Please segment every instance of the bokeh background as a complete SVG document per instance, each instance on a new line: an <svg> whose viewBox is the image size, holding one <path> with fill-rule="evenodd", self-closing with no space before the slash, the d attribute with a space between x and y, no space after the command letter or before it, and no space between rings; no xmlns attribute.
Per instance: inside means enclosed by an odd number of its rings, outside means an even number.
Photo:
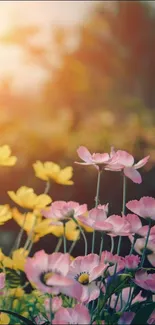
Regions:
<svg viewBox="0 0 155 325"><path fill-rule="evenodd" d="M64 186L53 184L49 192L53 199L75 200L81 203L87 203L90 209L94 204L96 181L96 170L90 167L84 168L73 163L78 159L76 150L79 145L85 145L93 152L109 152L111 144L116 148L125 149L134 155L136 161L150 154L150 162L142 172L143 180L142 185L135 185L129 180L127 186L127 199L139 198L143 195L155 196L155 42L155 1L0 1L0 145L9 144L13 152L19 158L16 167L0 169L0 190L1 204L9 203L13 206L7 195L7 190L15 190L23 185L33 187L38 194L44 190L44 182L34 177L32 165L36 160L57 162L63 167L69 165L74 166L74 186ZM110 213L120 213L122 201L122 181L118 173L105 172L102 176L100 203L110 203ZM1 228L0 245L7 251L19 229L15 222L11 221ZM50 249L48 236L41 240L38 247L46 246L52 251L52 242Z"/></svg>

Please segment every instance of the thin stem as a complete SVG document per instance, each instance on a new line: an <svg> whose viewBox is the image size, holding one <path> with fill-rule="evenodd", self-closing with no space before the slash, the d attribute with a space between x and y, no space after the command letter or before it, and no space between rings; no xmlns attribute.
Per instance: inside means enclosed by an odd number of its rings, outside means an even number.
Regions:
<svg viewBox="0 0 155 325"><path fill-rule="evenodd" d="M151 219L149 219L149 226L147 235L144 248L143 252L140 266L142 267L144 263L145 257L145 255L147 247L148 242L151 229Z"/></svg>
<svg viewBox="0 0 155 325"><path fill-rule="evenodd" d="M32 240L34 232L34 230L36 223L37 218L35 215L34 220L31 230L25 243L24 248L26 250L30 244Z"/></svg>
<svg viewBox="0 0 155 325"><path fill-rule="evenodd" d="M102 232L101 235L101 239L100 248L99 255L101 258L102 251L103 251L104 237L104 232Z"/></svg>
<svg viewBox="0 0 155 325"><path fill-rule="evenodd" d="M74 248L77 243L78 239L74 241L73 241L71 246L69 250L69 254L71 254Z"/></svg>
<svg viewBox="0 0 155 325"><path fill-rule="evenodd" d="M19 248L21 241L24 231L24 227L26 220L26 212L24 215L23 223L18 235L15 241L15 243L11 250L10 254L8 255L11 255L14 250Z"/></svg>
<svg viewBox="0 0 155 325"><path fill-rule="evenodd" d="M134 238L132 245L131 244L131 248L129 254L130 256L133 252L135 243L137 239L135 235Z"/></svg>
<svg viewBox="0 0 155 325"><path fill-rule="evenodd" d="M111 241L111 251L109 252L113 253L114 247L114 239L111 235L110 237Z"/></svg>
<svg viewBox="0 0 155 325"><path fill-rule="evenodd" d="M54 252L58 252L59 251L62 244L63 239L61 238L63 237L60 237L57 244L55 249Z"/></svg>
<svg viewBox="0 0 155 325"><path fill-rule="evenodd" d="M127 176L123 175L123 196L122 211L123 216L125 213L126 197L126 177ZM120 253L121 244L122 238L123 237L119 236L118 246L117 251L118 256Z"/></svg>
<svg viewBox="0 0 155 325"><path fill-rule="evenodd" d="M64 233L63 237L64 249L64 255L67 251L67 247L66 236L66 227L64 222Z"/></svg>
<svg viewBox="0 0 155 325"><path fill-rule="evenodd" d="M45 190L44 189L44 194L47 194L49 192L51 183L50 183L49 179L46 183Z"/></svg>
<svg viewBox="0 0 155 325"><path fill-rule="evenodd" d="M121 254L120 253L121 244L122 238L120 235L119 237L117 251L117 255Z"/></svg>
<svg viewBox="0 0 155 325"><path fill-rule="evenodd" d="M74 217L72 218L77 225L83 237L85 244L85 257L87 254L88 249L87 240L85 234L82 228L75 218Z"/></svg>
<svg viewBox="0 0 155 325"><path fill-rule="evenodd" d="M125 214L125 210L126 200L126 177L127 176L123 175L123 198L122 209L122 213Z"/></svg>
<svg viewBox="0 0 155 325"><path fill-rule="evenodd" d="M101 171L99 168L98 172L97 185L96 191L95 202L95 207L97 207L99 203L99 195L100 185L101 175ZM91 252L94 253L95 243L95 230L93 231L92 240L92 248Z"/></svg>

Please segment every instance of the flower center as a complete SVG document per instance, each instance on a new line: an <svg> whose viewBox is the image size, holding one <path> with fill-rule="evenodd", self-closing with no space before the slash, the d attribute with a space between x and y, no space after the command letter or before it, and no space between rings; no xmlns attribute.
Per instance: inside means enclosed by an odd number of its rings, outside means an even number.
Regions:
<svg viewBox="0 0 155 325"><path fill-rule="evenodd" d="M89 282L89 274L87 273L81 273L83 274L79 275L78 280L77 278L78 282L79 282L84 285L87 285Z"/></svg>
<svg viewBox="0 0 155 325"><path fill-rule="evenodd" d="M48 272L44 274L43 279L44 277L44 282L46 283L48 279L52 277L54 274L53 272Z"/></svg>

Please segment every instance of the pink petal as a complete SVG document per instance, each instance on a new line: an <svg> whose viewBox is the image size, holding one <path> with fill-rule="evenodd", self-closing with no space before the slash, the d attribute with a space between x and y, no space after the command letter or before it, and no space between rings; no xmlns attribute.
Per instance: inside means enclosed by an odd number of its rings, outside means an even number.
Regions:
<svg viewBox="0 0 155 325"><path fill-rule="evenodd" d="M133 212L137 214L141 217L146 218L150 217L151 218L154 220L155 220L155 199L151 197L143 197L138 201L139 200L135 200L129 201L126 205L126 207Z"/></svg>
<svg viewBox="0 0 155 325"><path fill-rule="evenodd" d="M136 170L133 168L135 167L125 167L124 169L124 173L126 177L130 178L134 183L140 184L142 181L142 179L140 173Z"/></svg>
<svg viewBox="0 0 155 325"><path fill-rule="evenodd" d="M60 252L56 253L56 252L50 255L49 254L48 263L49 263L48 265L49 269L53 270L53 272L59 272L64 276L66 276L69 270L70 262L70 256L67 252L67 254L59 253Z"/></svg>
<svg viewBox="0 0 155 325"><path fill-rule="evenodd" d="M77 300L77 301L81 301L81 297L83 292L83 287L78 281L74 281L74 284L69 286L62 287L60 288L60 292L64 294ZM87 297L88 299L88 296Z"/></svg>
<svg viewBox="0 0 155 325"><path fill-rule="evenodd" d="M133 168L138 169L144 166L148 161L150 157L151 156L146 156L146 157L142 159L137 163L133 166L135 167Z"/></svg>
<svg viewBox="0 0 155 325"><path fill-rule="evenodd" d="M102 154L98 153L94 153L92 156L93 162L97 164L102 164L108 162L109 158L109 154L107 153Z"/></svg>
<svg viewBox="0 0 155 325"><path fill-rule="evenodd" d="M89 281L91 282L101 276L104 272L108 265L106 264L101 264L97 266L92 270L92 271L89 277Z"/></svg>
<svg viewBox="0 0 155 325"><path fill-rule="evenodd" d="M81 302L86 303L87 303L94 300L98 298L100 294L100 290L98 286L97 286L95 282L90 283L88 286L83 286L83 293L81 297Z"/></svg>
<svg viewBox="0 0 155 325"><path fill-rule="evenodd" d="M84 162L88 163L92 163L92 156L86 147L82 146L80 146L77 150L78 155Z"/></svg>
<svg viewBox="0 0 155 325"><path fill-rule="evenodd" d="M125 166L123 167L131 167L134 163L134 159L132 155L127 152L122 150L118 150L116 153L116 154L118 158L118 163L122 164L123 165Z"/></svg>
<svg viewBox="0 0 155 325"><path fill-rule="evenodd" d="M147 255L147 258L150 263L154 268L155 266L155 253L153 254Z"/></svg>
<svg viewBox="0 0 155 325"><path fill-rule="evenodd" d="M78 324L90 324L91 320L90 315L88 310L85 306L81 304L77 304L74 308L74 311L77 313L78 317Z"/></svg>
<svg viewBox="0 0 155 325"><path fill-rule="evenodd" d="M127 214L125 217L128 222L130 223L132 231L132 233L136 233L138 231L142 228L142 224L140 219L137 215L133 214Z"/></svg>
<svg viewBox="0 0 155 325"><path fill-rule="evenodd" d="M73 280L63 276L56 274L55 274L52 276L46 281L46 284L49 286L68 286L73 285L74 281Z"/></svg>

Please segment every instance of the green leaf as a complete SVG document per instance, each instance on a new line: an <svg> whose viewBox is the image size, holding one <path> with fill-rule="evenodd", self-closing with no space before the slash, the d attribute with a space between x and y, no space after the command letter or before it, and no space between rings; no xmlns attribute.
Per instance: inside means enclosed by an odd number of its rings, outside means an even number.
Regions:
<svg viewBox="0 0 155 325"><path fill-rule="evenodd" d="M114 277L112 281L107 285L105 299L107 300L111 295L115 293L115 294L118 293L129 284L128 282L131 277L131 275L129 274L119 274L121 275L116 275L116 277Z"/></svg>
<svg viewBox="0 0 155 325"><path fill-rule="evenodd" d="M31 325L35 325L35 323L34 323L30 320L14 312L6 310L0 309L0 313L1 312L8 314L17 318L22 321L26 324Z"/></svg>
<svg viewBox="0 0 155 325"><path fill-rule="evenodd" d="M154 310L155 308L155 302L151 302L153 303L148 303L148 304L141 308L140 309L136 314L131 324L132 325L139 325L143 324L143 325L147 324L147 321Z"/></svg>

